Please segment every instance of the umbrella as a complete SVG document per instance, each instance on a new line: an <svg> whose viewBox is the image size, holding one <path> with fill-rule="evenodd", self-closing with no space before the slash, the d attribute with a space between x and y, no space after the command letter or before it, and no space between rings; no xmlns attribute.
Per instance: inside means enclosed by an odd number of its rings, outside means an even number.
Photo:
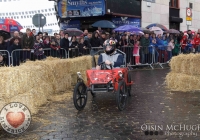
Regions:
<svg viewBox="0 0 200 140"><path fill-rule="evenodd" d="M163 34L163 30L161 28L157 27L152 27L151 26L150 31L153 31L156 35L161 34L162 35Z"/></svg>
<svg viewBox="0 0 200 140"><path fill-rule="evenodd" d="M10 32L19 31L23 28L20 23L12 19L7 19L9 18L5 19L0 19L0 29L2 30L6 30L4 31Z"/></svg>
<svg viewBox="0 0 200 140"><path fill-rule="evenodd" d="M113 22L106 20L102 20L98 21L92 24L93 27L97 27L106 28L116 28L115 24Z"/></svg>
<svg viewBox="0 0 200 140"><path fill-rule="evenodd" d="M3 36L4 40L6 40L10 38L11 38L11 36L9 32L5 31L0 29L0 36Z"/></svg>
<svg viewBox="0 0 200 140"><path fill-rule="evenodd" d="M163 31L167 31L168 30L164 25L156 23L154 23L149 25L145 28L149 28L148 29L152 27L158 27L162 29Z"/></svg>
<svg viewBox="0 0 200 140"><path fill-rule="evenodd" d="M179 34L181 33L177 30L173 29L169 29L169 30L165 32L167 33L175 34Z"/></svg>
<svg viewBox="0 0 200 140"><path fill-rule="evenodd" d="M142 31L140 29L134 26L130 25L125 25L121 26L117 27L119 28L114 29L114 31L123 32L124 31L137 32Z"/></svg>
<svg viewBox="0 0 200 140"><path fill-rule="evenodd" d="M83 31L76 28L68 28L64 31L70 35L68 36L78 36L78 37L82 35L83 35Z"/></svg>
<svg viewBox="0 0 200 140"><path fill-rule="evenodd" d="M149 34L153 32L151 31L150 30L146 28L141 27L138 29L142 30L143 33L146 33Z"/></svg>

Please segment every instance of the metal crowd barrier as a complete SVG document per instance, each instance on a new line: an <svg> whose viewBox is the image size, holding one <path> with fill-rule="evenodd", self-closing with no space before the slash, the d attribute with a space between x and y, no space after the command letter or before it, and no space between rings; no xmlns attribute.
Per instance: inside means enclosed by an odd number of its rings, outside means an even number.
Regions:
<svg viewBox="0 0 200 140"><path fill-rule="evenodd" d="M68 58L69 55L68 55L66 50L62 48L58 49L60 50L56 50L49 48L42 48L42 50L41 51L32 49L17 49L12 51L11 56L11 60L12 66L18 66L22 63L27 61L25 60L29 60L33 61L38 60L43 60L47 57L52 56L50 57L64 58Z"/></svg>
<svg viewBox="0 0 200 140"><path fill-rule="evenodd" d="M0 50L0 52L3 58L2 64L4 65L2 66L10 66L10 57L11 57L9 52L6 50Z"/></svg>
<svg viewBox="0 0 200 140"><path fill-rule="evenodd" d="M153 69L154 68L153 65L157 64L161 67L163 68L162 64L167 64L170 59L172 59L169 57L168 59L168 53L170 53L166 50L166 46L161 46L157 47L151 46L146 46L140 47L139 52L139 63L136 64L136 56L133 55L133 51L134 47L132 46L124 46L119 49L122 51L126 54L126 58L127 66L149 66Z"/></svg>

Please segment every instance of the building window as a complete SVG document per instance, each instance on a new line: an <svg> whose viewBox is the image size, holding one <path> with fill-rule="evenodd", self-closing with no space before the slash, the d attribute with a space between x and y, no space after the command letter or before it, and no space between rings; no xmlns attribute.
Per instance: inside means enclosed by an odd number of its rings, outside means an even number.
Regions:
<svg viewBox="0 0 200 140"><path fill-rule="evenodd" d="M24 15L24 12L22 12L22 15Z"/></svg>
<svg viewBox="0 0 200 140"><path fill-rule="evenodd" d="M193 9L193 3L189 3L189 8Z"/></svg>
<svg viewBox="0 0 200 140"><path fill-rule="evenodd" d="M29 11L29 14L31 14L31 11Z"/></svg>
<svg viewBox="0 0 200 140"><path fill-rule="evenodd" d="M47 9L45 9L45 12L47 12Z"/></svg>
<svg viewBox="0 0 200 140"><path fill-rule="evenodd" d="M179 8L179 0L170 0L169 5L170 7L175 8Z"/></svg>
<svg viewBox="0 0 200 140"><path fill-rule="evenodd" d="M23 16L20 17L23 18Z"/></svg>
<svg viewBox="0 0 200 140"><path fill-rule="evenodd" d="M19 12L19 15L21 15L21 12Z"/></svg>
<svg viewBox="0 0 200 140"><path fill-rule="evenodd" d="M25 13L28 14L27 10Z"/></svg>
<svg viewBox="0 0 200 140"><path fill-rule="evenodd" d="M8 16L8 13L6 13L6 16Z"/></svg>

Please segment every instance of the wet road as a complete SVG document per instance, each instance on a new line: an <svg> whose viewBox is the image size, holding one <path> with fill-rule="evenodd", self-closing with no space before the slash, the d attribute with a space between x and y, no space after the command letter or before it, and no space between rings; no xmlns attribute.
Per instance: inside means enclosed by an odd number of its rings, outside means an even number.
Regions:
<svg viewBox="0 0 200 140"><path fill-rule="evenodd" d="M200 140L200 124L198 129L200 114L200 93L196 92L192 93L172 92L165 88L164 79L169 70L170 69L163 69L159 70L148 70L132 71L132 78L135 82L132 88L132 97L129 98L126 110L120 112L117 108L114 93L105 93L97 94L96 102L98 106L98 109L93 107L91 95L89 93L89 98L86 106L83 111L79 112L74 108L72 97L72 92L62 94L51 97L45 105L40 107L39 112L37 115L32 116L32 123L28 130L21 135L15 136L8 134L4 131L0 131L0 139L18 139L31 140L35 139L48 140L101 140L141 140L166 139L171 140L175 139L196 140Z"/></svg>

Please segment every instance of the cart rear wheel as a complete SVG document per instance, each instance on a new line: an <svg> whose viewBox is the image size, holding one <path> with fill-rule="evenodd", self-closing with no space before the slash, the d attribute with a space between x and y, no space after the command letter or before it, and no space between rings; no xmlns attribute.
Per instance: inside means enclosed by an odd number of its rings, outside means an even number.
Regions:
<svg viewBox="0 0 200 140"><path fill-rule="evenodd" d="M120 111L124 110L125 108L128 95L126 85L124 81L120 81L118 85L118 89L116 93L116 97L118 108Z"/></svg>
<svg viewBox="0 0 200 140"><path fill-rule="evenodd" d="M127 88L128 92L128 95L131 96L131 86L130 84ZM128 83L131 83L131 75L129 71L128 74Z"/></svg>
<svg viewBox="0 0 200 140"><path fill-rule="evenodd" d="M81 110L83 110L87 102L87 89L86 85L82 82L78 82L75 87L74 89L73 98L75 108L80 111Z"/></svg>

